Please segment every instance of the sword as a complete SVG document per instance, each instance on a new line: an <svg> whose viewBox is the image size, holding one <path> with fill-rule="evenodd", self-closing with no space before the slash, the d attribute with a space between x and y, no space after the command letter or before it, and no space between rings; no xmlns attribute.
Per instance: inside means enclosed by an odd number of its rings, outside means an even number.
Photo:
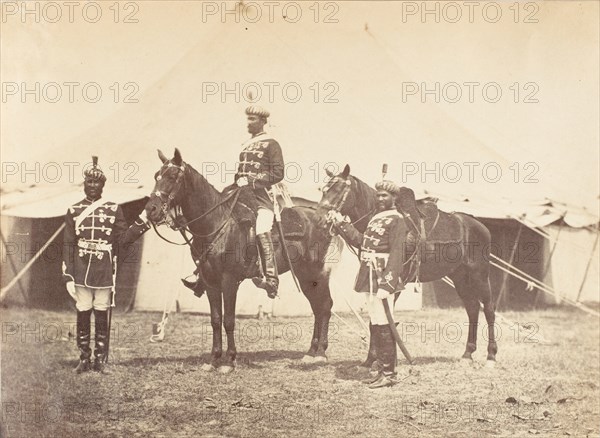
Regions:
<svg viewBox="0 0 600 438"><path fill-rule="evenodd" d="M393 336L397 344L407 360L413 366L414 362L410 354L401 339L392 316L390 308L387 299L383 299L382 302L389 325Z"/></svg>
<svg viewBox="0 0 600 438"><path fill-rule="evenodd" d="M117 258L115 255L113 258L113 267L114 265L113 274L113 286L111 292L111 302L108 309L107 335L106 344L106 350L103 362L108 364L109 350L111 333L112 313L112 308L115 307L115 294L117 270Z"/></svg>
<svg viewBox="0 0 600 438"><path fill-rule="evenodd" d="M275 220L282 247L282 252L287 263L290 269L290 271L298 292L302 293L301 289L288 253L286 245L282 226L281 221L281 215L279 210L279 206L277 202L277 190L275 186L272 187L273 193L273 200Z"/></svg>

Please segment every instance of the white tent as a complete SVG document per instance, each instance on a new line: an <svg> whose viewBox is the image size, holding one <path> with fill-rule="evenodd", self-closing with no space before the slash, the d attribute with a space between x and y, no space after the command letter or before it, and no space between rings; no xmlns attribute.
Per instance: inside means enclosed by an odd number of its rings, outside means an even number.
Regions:
<svg viewBox="0 0 600 438"><path fill-rule="evenodd" d="M66 163L77 162L76 173L97 153L111 179L109 186L121 202L149 194L159 162L154 151L159 146L169 156L174 146L219 189L231 182L239 144L245 139L243 111L251 94L272 111L270 130L282 144L288 168L287 179L293 193L317 201L326 163L351 164L354 173L366 182L378 180L382 162L389 163L391 179L442 199L441 208L466 211L484 217L536 216L541 205L561 206L578 226L598 223L598 41L597 4L586 2L576 7L559 1L541 4L538 23L529 25L504 19L492 25L482 18L468 24L402 19L402 3L341 2L335 23L313 22L306 6L303 20L294 24L281 19L252 23L203 15L202 3L145 2L138 12L139 23L130 25L103 20L93 25L82 20L67 25L9 20L3 26L3 59L21 60L2 64L3 81L14 83L96 82L106 97L94 105L82 100L32 103L29 95L8 95L2 105L1 131L4 185L21 191L3 198L3 215L53 217L63 214L72 197L76 199L81 188L72 186ZM136 306L162 309L161 291L154 290L158 278L173 277L173 286L192 269L188 254L146 235ZM472 103L466 97L455 103L422 94L406 95L406 86L458 83L464 92L466 82L499 83L504 97L494 104L477 95ZM304 297L286 298L277 303L282 313L309 309ZM339 276L339 289L350 289L355 266L348 262ZM526 83L533 83L538 103L523 103ZM490 163L503 174L498 180L481 171ZM195 307L194 297L182 298L183 307ZM62 172L60 179L46 174L54 169L54 162ZM132 93L137 102L124 103L126 93ZM255 300L245 287L239 297ZM342 300L336 300L336 309L346 308ZM514 86L522 92L515 103ZM171 260L178 274L164 263Z"/></svg>

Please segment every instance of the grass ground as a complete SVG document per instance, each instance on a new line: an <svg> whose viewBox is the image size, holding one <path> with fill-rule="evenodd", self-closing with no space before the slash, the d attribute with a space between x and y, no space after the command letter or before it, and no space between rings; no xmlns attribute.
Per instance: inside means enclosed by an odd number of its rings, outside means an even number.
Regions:
<svg viewBox="0 0 600 438"><path fill-rule="evenodd" d="M313 318L280 318L270 321L239 318L237 325L238 363L234 374L204 373L199 366L209 359L212 335L207 315L176 314L171 316L163 343L149 343L152 325L161 315L149 313L117 314L114 320L109 376L90 372L76 377L72 372L78 355L74 341L68 339L69 328L74 328L75 314L3 308L2 315L1 371L2 437L131 436L292 436L421 436L425 437L524 436L598 436L600 432L600 329L598 319L569 309L504 314L512 325L500 324L498 364L494 369L485 368L486 343L482 324L474 363L466 365L459 361L467 337L464 309L429 310L397 313L405 343L417 363L409 367L401 357L398 368L400 383L391 388L368 390L360 381L367 373L357 366L366 356L366 348L348 326L333 318L327 365L304 365L299 361L309 345ZM342 315L358 331L358 322L350 315Z"/></svg>

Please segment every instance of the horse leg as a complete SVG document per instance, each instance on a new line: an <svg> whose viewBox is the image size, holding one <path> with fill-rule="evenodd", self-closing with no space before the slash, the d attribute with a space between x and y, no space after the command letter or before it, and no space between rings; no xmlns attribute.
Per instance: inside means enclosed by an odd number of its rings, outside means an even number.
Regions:
<svg viewBox="0 0 600 438"><path fill-rule="evenodd" d="M467 313L469 321L469 327L466 348L461 358L467 360L472 360L472 353L476 351L477 345L477 333L480 304L475 291L474 285L471 283L469 274L465 269L461 269L460 272L455 272L451 277L457 292L463 303Z"/></svg>
<svg viewBox="0 0 600 438"><path fill-rule="evenodd" d="M309 349L302 359L303 363L313 363L316 355L319 344L319 333L321 325L320 322L321 317L320 314L320 307L318 301L318 297L314 288L312 280L307 280L301 277L298 278L302 291L309 301L314 317L313 332Z"/></svg>
<svg viewBox="0 0 600 438"><path fill-rule="evenodd" d="M222 297L220 291L210 288L207 291L211 312L211 323L213 335L213 344L211 354L211 363L203 365L203 370L208 371L215 370L222 354Z"/></svg>
<svg viewBox="0 0 600 438"><path fill-rule="evenodd" d="M328 332L331 315L331 311L333 304L329 287L329 275L325 275L319 282L316 293L318 298L318 302L320 305L320 319L319 323L320 325L318 343L318 347L316 353L316 361L327 362L326 352L328 345Z"/></svg>
<svg viewBox="0 0 600 438"><path fill-rule="evenodd" d="M224 326L227 338L227 350L225 356L225 363L219 368L219 372L226 373L233 371L237 352L235 342L235 315L237 292L239 284L232 276L224 276L222 283L223 298L224 304Z"/></svg>
<svg viewBox="0 0 600 438"><path fill-rule="evenodd" d="M488 353L486 367L492 367L495 365L496 356L498 349L495 337L495 306L493 300L489 280L486 276L479 281L480 300L483 305L483 310L488 327Z"/></svg>

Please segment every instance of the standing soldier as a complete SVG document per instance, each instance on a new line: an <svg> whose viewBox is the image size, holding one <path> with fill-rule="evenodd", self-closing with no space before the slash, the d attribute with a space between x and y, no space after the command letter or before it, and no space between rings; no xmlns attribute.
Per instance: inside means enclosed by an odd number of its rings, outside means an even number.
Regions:
<svg viewBox="0 0 600 438"><path fill-rule="evenodd" d="M266 290L269 298L277 296L279 280L274 248L271 233L274 217L274 203L270 188L284 179L284 162L280 145L273 137L264 132L264 127L270 114L267 110L259 106L251 106L245 109L247 117L247 128L252 137L242 144L242 150L239 156L239 163L234 185L226 188L225 192L233 188L239 188L241 192L238 199L249 207L256 215L256 239L252 233L251 218L243 218L241 224L249 234L249 241L254 245L255 240L258 240L260 255L264 277L256 277L252 279L255 285ZM197 274L197 269L195 281L182 280L184 285L194 291L196 295L200 296L205 285L200 283L200 278Z"/></svg>
<svg viewBox="0 0 600 438"><path fill-rule="evenodd" d="M360 246L361 265L355 283L355 291L367 293L368 309L376 347L377 360L382 366L376 377L368 382L371 389L390 386L395 383L396 345L392 331L396 329L388 321L382 301L386 299L389 307L393 312L394 306L394 294L405 288L401 277L404 261L404 245L407 229L402 215L395 208L395 198L400 189L394 182L384 180L376 184L377 195L377 213L372 217L363 235L352 224L343 221L341 214L334 214L332 219L353 245Z"/></svg>
<svg viewBox="0 0 600 438"><path fill-rule="evenodd" d="M115 287L116 269L116 254L127 245L132 243L150 228L144 214L131 227L127 226L121 207L117 204L100 198L107 178L97 165L97 157L93 157L93 166L84 173L84 185L85 199L69 207L65 218L63 274L67 290L76 302L77 314L77 345L80 352L80 361L74 371L78 374L89 370L91 353L90 344L90 321L93 308L95 323L95 344L93 370L103 372L109 334L108 319L108 309L112 305L111 300Z"/></svg>

